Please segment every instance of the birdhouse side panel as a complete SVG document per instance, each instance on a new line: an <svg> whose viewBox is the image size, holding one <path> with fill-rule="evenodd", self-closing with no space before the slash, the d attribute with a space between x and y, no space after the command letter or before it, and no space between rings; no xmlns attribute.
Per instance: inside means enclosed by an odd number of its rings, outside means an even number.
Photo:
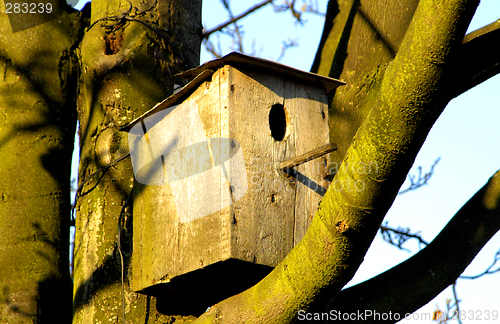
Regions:
<svg viewBox="0 0 500 324"><path fill-rule="evenodd" d="M193 208L202 206L204 216L181 224L179 230L179 254L181 258L179 262L180 272L184 273L208 266L217 262L227 260L231 254L231 247L229 186L224 179L224 173L217 159L216 145L222 137L224 127L222 121L225 107L228 99L221 95L220 72L216 70L210 82L203 82L187 100L195 102L198 109L204 132L207 138L208 152L211 163L211 168L205 171L206 175L199 174L203 177L190 177L188 186L192 189L185 193L185 200L187 204L193 204Z"/></svg>
<svg viewBox="0 0 500 324"><path fill-rule="evenodd" d="M144 222L142 218L144 216L140 213L136 213L132 219L133 227L134 231L133 236L133 252L131 262L132 266L131 279L132 277L131 283L133 291L139 291L143 289L147 281L143 277L143 251L142 227ZM135 205L134 207L134 213L135 211ZM139 201L139 205L141 204Z"/></svg>
<svg viewBox="0 0 500 324"><path fill-rule="evenodd" d="M273 107L283 110L285 87L285 81L283 77L256 71L242 70L232 67L225 67L227 83L220 82L228 93L228 136L240 143L244 154L246 175L248 180L248 190L244 197L234 204L234 214L232 222L232 255L236 258L265 265L276 266L293 247L293 234L295 195L295 183L282 174L278 173L275 167L276 163L295 156L295 144L293 138L285 134L287 130L283 128L283 138L276 139L271 135L270 120L270 113Z"/></svg>
<svg viewBox="0 0 500 324"><path fill-rule="evenodd" d="M134 254L133 259L134 289L142 290L156 284L166 282L181 275L229 258L231 243L228 203L224 204L229 195L229 188L226 182L221 180L222 174L220 163L216 163L211 149L220 137L221 129L221 108L224 98L220 99L220 86L216 77L213 82L204 82L181 104L167 109L173 110L155 125L163 124L169 126L154 134L161 137L170 145L177 145L175 149L166 148L162 154L164 163L166 183L161 185L145 185L138 183L134 203Z"/></svg>
<svg viewBox="0 0 500 324"><path fill-rule="evenodd" d="M178 260L178 220L177 213L169 185L159 186L146 185L135 182L134 187L134 212L133 223L134 233L133 237L132 278L133 289L139 291L149 287L158 283L167 282L178 274L176 267Z"/></svg>

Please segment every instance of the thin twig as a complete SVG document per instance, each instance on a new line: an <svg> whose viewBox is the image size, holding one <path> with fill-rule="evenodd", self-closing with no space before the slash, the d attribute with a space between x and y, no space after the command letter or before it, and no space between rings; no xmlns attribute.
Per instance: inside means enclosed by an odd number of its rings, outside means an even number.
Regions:
<svg viewBox="0 0 500 324"><path fill-rule="evenodd" d="M493 263L483 272L477 275L473 276L460 276L460 278L465 279L472 279L470 280L476 279L482 276L489 274L493 274L499 272L500 272L500 266L496 269L495 270L491 270L496 264L500 259L500 250L498 250L495 255Z"/></svg>
<svg viewBox="0 0 500 324"><path fill-rule="evenodd" d="M396 229L388 226L386 222L386 225L380 225L380 229L383 239L387 242L397 247L402 250L410 251L402 246L408 239L413 238L418 240L419 244L427 246L429 243L422 238L419 234L415 234L411 233L409 228L404 229L400 227ZM391 233L395 234L394 238Z"/></svg>
<svg viewBox="0 0 500 324"><path fill-rule="evenodd" d="M244 53L243 44L243 32L240 31L240 27L235 21L234 26L234 30L227 30L225 31L229 36L233 38L233 50L235 50L241 53ZM222 2L229 15L231 19L235 19L235 17L230 7L229 0L222 0ZM235 37L236 35L236 39L235 41ZM236 47L234 46L236 43Z"/></svg>
<svg viewBox="0 0 500 324"><path fill-rule="evenodd" d="M286 50L293 47L297 47L298 45L297 39L292 39L288 38L288 41L283 41L280 55L276 61L276 62L280 62L283 57L285 56Z"/></svg>
<svg viewBox="0 0 500 324"><path fill-rule="evenodd" d="M227 26L236 22L241 19L260 8L268 4L273 2L273 0L266 0L248 9L242 13L236 16L230 17L231 18L227 21L213 28L208 30L204 30L203 35L204 38L206 38L215 32L220 31Z"/></svg>
<svg viewBox="0 0 500 324"><path fill-rule="evenodd" d="M296 0L291 1L283 1L283 3L279 5L273 5L274 11L277 12L285 12L289 10L294 18L295 18L297 23L302 24L306 21L302 17L302 13L310 13L325 17L327 15L319 10L318 7L319 7L317 1L308 3L307 1L303 0L303 4L299 10L295 9Z"/></svg>
<svg viewBox="0 0 500 324"><path fill-rule="evenodd" d="M460 316L460 308L459 304L460 300L458 299L458 295L456 290L456 286L457 282L455 281L452 286L453 298L454 296L455 304L455 313L459 324L463 324L462 323Z"/></svg>
<svg viewBox="0 0 500 324"><path fill-rule="evenodd" d="M207 51L212 54L215 58L220 58L224 55L222 55L222 50L220 46L220 37L218 40L218 48L216 49L214 44L213 43L210 39L205 38L203 41L203 43ZM219 34L216 35L219 36Z"/></svg>
<svg viewBox="0 0 500 324"><path fill-rule="evenodd" d="M409 187L399 192L398 194L402 194L416 189L422 187L420 186L426 185L433 174L434 173L434 169L437 164L440 160L440 158L437 158L431 167L430 171L424 174L422 174L422 167L420 166L417 168L418 172L418 178L416 175L408 174L408 179L410 180L410 184Z"/></svg>

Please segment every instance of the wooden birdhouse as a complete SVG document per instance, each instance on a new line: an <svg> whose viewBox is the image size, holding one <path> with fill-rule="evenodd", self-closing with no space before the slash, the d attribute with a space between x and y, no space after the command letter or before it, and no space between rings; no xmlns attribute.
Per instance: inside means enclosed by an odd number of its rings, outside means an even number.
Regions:
<svg viewBox="0 0 500 324"><path fill-rule="evenodd" d="M334 149L329 140L327 93L344 83L337 80L301 71L276 63L235 53L186 72L182 75L191 79L190 83L126 127L134 172L132 284L133 289L151 294L170 296L170 302L184 300L192 304L200 297L207 306L254 285L275 267L303 237L327 187L325 179L328 155L321 155Z"/></svg>

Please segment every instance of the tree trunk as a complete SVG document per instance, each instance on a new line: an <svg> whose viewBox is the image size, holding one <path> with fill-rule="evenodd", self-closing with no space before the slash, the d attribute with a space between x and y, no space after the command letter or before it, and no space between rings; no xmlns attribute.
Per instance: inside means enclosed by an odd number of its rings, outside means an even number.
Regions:
<svg viewBox="0 0 500 324"><path fill-rule="evenodd" d="M328 6L326 19L322 37L312 68L312 72L344 80L348 85L336 89L330 96L329 114L330 122L330 137L332 142L338 144L338 150L331 154L331 171L336 172L340 166L346 151L351 143L355 133L374 104L387 66L395 57L418 4L419 0L394 1L390 0L330 0Z"/></svg>
<svg viewBox="0 0 500 324"><path fill-rule="evenodd" d="M127 1L96 1L92 2L91 26L84 36L81 47L81 84L78 102L79 111L81 152L79 178L83 179L102 168L117 158L126 154L128 146L127 133L117 131L172 93L174 74L199 64L199 51L201 43L201 0L181 1L132 1L132 9L128 12L130 5ZM97 175L86 183L79 182L82 189L78 198L75 246L74 323L121 322L124 315L128 323L138 323L152 320L173 321L157 312L156 299L131 291L128 274L132 249L132 227L130 205L121 212L133 187L133 175L130 160L126 159ZM127 12L127 18L119 21L115 19L96 21L104 17L118 15ZM120 250L116 239L121 230Z"/></svg>
<svg viewBox="0 0 500 324"><path fill-rule="evenodd" d="M62 13L58 18L38 26L13 33L5 10L0 15L0 223L0 322L5 323L69 323L71 319L71 285L68 251L70 211L70 170L76 119L75 88L77 77L77 60L73 53L82 32L79 12Z"/></svg>

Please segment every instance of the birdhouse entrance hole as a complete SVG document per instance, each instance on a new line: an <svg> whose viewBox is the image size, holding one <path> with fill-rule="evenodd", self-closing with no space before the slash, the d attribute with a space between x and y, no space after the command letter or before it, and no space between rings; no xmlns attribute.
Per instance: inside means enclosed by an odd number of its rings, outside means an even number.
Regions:
<svg viewBox="0 0 500 324"><path fill-rule="evenodd" d="M287 125L287 117L285 109L283 105L279 104L274 104L271 108L269 115L269 125L271 132L271 136L277 141L282 141L286 135Z"/></svg>

